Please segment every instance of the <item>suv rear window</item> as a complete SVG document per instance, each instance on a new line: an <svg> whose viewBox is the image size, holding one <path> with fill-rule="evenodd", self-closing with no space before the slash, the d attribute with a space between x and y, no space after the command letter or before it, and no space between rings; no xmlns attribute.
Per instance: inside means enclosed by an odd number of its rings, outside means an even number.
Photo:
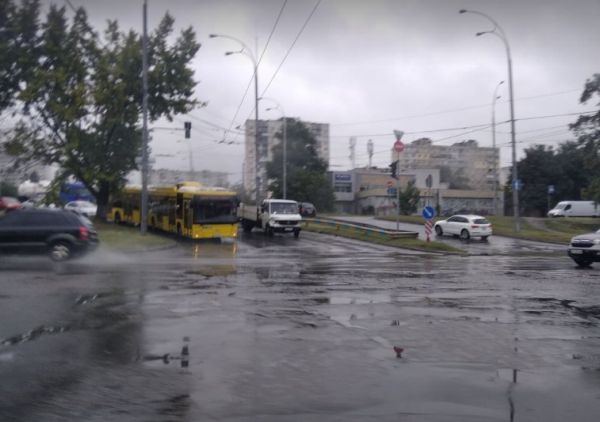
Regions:
<svg viewBox="0 0 600 422"><path fill-rule="evenodd" d="M474 223L477 224L490 224L488 220L486 219L474 219Z"/></svg>

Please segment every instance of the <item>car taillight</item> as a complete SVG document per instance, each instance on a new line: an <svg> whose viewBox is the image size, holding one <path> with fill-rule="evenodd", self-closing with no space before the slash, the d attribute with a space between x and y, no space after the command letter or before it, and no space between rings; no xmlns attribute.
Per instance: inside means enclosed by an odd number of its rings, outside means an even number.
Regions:
<svg viewBox="0 0 600 422"><path fill-rule="evenodd" d="M79 236L80 240L88 240L89 238L89 232L88 228L84 226L80 226L79 229Z"/></svg>
<svg viewBox="0 0 600 422"><path fill-rule="evenodd" d="M474 228L479 228L479 225L472 225L471 228L476 229Z"/></svg>

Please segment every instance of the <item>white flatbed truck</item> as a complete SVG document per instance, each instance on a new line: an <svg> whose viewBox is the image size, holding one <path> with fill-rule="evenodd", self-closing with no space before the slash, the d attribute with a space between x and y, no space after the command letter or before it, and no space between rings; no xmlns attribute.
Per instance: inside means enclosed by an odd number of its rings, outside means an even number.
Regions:
<svg viewBox="0 0 600 422"><path fill-rule="evenodd" d="M238 216L241 222L243 231L248 233L255 227L262 229L267 235L272 236L275 232L282 233L288 232L294 234L294 237L298 238L301 230L302 218L299 212L297 201L280 199L264 199L260 206L240 203L238 210Z"/></svg>

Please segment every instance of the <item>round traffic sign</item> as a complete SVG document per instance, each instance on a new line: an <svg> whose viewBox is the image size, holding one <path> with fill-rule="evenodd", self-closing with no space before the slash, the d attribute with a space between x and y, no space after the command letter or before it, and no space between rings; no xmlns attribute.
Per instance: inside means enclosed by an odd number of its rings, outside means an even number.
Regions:
<svg viewBox="0 0 600 422"><path fill-rule="evenodd" d="M393 148L394 148L395 151L399 153L403 151L404 149L404 144L399 140L397 140L394 144Z"/></svg>
<svg viewBox="0 0 600 422"><path fill-rule="evenodd" d="M435 214L435 212L434 208L430 206L425 206L422 212L423 217L427 220L429 220L433 218Z"/></svg>

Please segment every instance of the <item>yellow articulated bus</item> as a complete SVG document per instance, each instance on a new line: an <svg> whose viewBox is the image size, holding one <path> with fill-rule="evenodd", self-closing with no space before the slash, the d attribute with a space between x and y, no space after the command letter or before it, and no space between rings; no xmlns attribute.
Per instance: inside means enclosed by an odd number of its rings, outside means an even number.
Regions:
<svg viewBox="0 0 600 422"><path fill-rule="evenodd" d="M148 227L175 234L182 237L194 239L236 238L238 230L237 206L239 201L236 193L223 188L213 187L206 187L197 182L183 182L176 185L168 186L156 186L148 188L148 201L149 207L147 215ZM117 223L125 223L139 226L141 220L140 206L141 202L141 187L128 186L124 189L121 194L112 204L108 220Z"/></svg>

